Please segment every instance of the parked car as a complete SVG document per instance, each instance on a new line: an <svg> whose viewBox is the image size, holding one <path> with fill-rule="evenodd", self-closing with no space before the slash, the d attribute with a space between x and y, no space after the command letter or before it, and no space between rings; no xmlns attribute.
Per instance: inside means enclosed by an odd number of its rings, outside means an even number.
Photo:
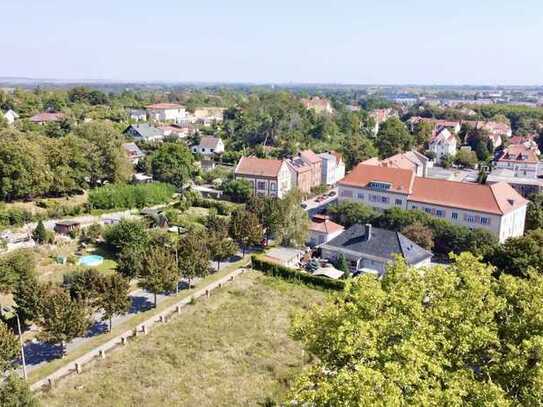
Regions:
<svg viewBox="0 0 543 407"><path fill-rule="evenodd" d="M336 195L337 194L336 191L330 191L328 194L329 197L332 197Z"/></svg>

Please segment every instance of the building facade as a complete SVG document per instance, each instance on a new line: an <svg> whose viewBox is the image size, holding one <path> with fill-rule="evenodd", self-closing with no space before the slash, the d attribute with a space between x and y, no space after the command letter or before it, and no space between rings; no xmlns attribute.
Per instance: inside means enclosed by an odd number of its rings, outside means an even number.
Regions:
<svg viewBox="0 0 543 407"><path fill-rule="evenodd" d="M291 178L291 173L285 161L281 160L263 159L255 157L242 157L238 163L234 171L234 175L236 179L242 179L247 181L251 184L254 193L258 195L282 198L292 189Z"/></svg>
<svg viewBox="0 0 543 407"><path fill-rule="evenodd" d="M358 202L380 210L396 207L408 210L420 210L431 216L445 220L455 224L471 228L484 229L492 233L502 242L511 237L523 236L526 211L528 201L509 185L501 182L490 185L486 185L416 177L413 171L401 169L376 167L360 164L338 184L338 200Z"/></svg>
<svg viewBox="0 0 543 407"><path fill-rule="evenodd" d="M311 187L315 187L321 185L322 173L322 161L320 157L311 150L305 150L299 153L299 157L305 162L312 168L312 178Z"/></svg>
<svg viewBox="0 0 543 407"><path fill-rule="evenodd" d="M184 120L186 116L186 112L184 107L180 105L176 104L168 103L157 103L145 107L147 112L148 119L152 121L165 122L171 122L180 123Z"/></svg>

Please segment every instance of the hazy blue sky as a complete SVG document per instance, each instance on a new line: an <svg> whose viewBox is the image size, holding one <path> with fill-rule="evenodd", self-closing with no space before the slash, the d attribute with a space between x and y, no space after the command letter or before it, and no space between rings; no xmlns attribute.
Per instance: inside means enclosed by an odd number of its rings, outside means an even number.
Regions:
<svg viewBox="0 0 543 407"><path fill-rule="evenodd" d="M129 0L0 0L0 76L18 76L75 79L81 78L127 80L365 83L472 84L543 84L543 0L289 0L195 0Z"/></svg>

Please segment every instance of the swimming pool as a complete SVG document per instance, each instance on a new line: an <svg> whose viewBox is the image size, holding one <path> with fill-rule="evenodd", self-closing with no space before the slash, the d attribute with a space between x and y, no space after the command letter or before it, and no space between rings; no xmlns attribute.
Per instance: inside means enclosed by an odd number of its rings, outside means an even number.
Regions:
<svg viewBox="0 0 543 407"><path fill-rule="evenodd" d="M101 265L104 259L102 256L96 255L85 255L87 256L82 256L79 260L78 264L81 265L91 267Z"/></svg>

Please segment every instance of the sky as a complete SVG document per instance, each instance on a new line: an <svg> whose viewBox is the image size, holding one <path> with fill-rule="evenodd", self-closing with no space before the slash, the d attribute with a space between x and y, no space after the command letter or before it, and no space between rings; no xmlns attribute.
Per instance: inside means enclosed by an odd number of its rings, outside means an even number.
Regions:
<svg viewBox="0 0 543 407"><path fill-rule="evenodd" d="M506 85L543 85L543 0L297 0L191 0L108 0L0 0L0 77L14 77L135 81L279 83Z"/></svg>

